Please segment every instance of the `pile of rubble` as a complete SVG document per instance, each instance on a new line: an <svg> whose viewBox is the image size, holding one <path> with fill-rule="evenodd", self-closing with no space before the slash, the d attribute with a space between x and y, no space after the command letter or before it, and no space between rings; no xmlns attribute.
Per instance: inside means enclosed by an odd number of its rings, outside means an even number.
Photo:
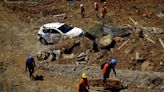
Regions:
<svg viewBox="0 0 164 92"><path fill-rule="evenodd" d="M94 41L85 36L73 39L69 39L63 40L60 42L55 44L47 49L45 49L42 51L41 51L37 54L37 58L39 61L44 60L53 61L57 60L55 61L61 61L59 62L57 63L62 63L61 59L67 59L65 60L69 59L74 60L70 63L76 63L78 64L77 62L82 63L86 63L85 64L88 62L90 54L98 51L98 49L100 49L110 45L112 41L112 38L108 35L103 37L97 42ZM74 61L78 61L76 62ZM82 62L83 61L85 62Z"/></svg>
<svg viewBox="0 0 164 92"><path fill-rule="evenodd" d="M116 58L118 62L118 66L119 68L123 68L127 67L132 70L152 71L152 70L159 71L164 71L162 68L163 66L163 54L164 45L163 41L164 33L161 29L152 27L139 27L129 26L128 35L123 35L128 33L126 31L123 33L113 35L109 34L98 38L90 34L87 34L82 37L71 39L62 40L62 41L53 45L48 49L44 51L39 52L38 56L37 54L38 60L55 61L56 63L67 64L87 64L92 65L96 64L98 65L109 60L113 58ZM117 30L118 32L122 30Z"/></svg>

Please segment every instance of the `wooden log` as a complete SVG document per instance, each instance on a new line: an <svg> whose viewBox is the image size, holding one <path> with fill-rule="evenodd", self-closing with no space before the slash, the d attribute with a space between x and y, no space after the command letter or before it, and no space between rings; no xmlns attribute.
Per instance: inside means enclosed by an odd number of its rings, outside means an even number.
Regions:
<svg viewBox="0 0 164 92"><path fill-rule="evenodd" d="M55 17L63 17L67 15L64 13L61 14L53 15Z"/></svg>
<svg viewBox="0 0 164 92"><path fill-rule="evenodd" d="M148 41L149 41L154 44L155 44L155 41L151 39L145 34L144 35Z"/></svg>
<svg viewBox="0 0 164 92"><path fill-rule="evenodd" d="M130 16L129 18L132 22L134 25L135 26L137 26L138 23L134 21Z"/></svg>
<svg viewBox="0 0 164 92"><path fill-rule="evenodd" d="M129 39L123 43L117 50L119 50L126 44L131 40Z"/></svg>
<svg viewBox="0 0 164 92"><path fill-rule="evenodd" d="M163 39L158 38L160 39L158 39L164 49L164 44L162 40Z"/></svg>
<svg viewBox="0 0 164 92"><path fill-rule="evenodd" d="M153 31L157 34L158 38L159 41L163 48L164 48L164 44L161 38L159 38L159 36L155 28L153 28Z"/></svg>

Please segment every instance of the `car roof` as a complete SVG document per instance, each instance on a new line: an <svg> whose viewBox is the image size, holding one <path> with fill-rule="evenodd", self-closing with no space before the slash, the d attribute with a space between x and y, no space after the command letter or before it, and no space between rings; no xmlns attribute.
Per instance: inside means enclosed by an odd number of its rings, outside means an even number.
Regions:
<svg viewBox="0 0 164 92"><path fill-rule="evenodd" d="M57 23L48 23L43 25L43 27L54 28L58 28L62 26L63 24L64 26L64 23L60 23L56 22Z"/></svg>

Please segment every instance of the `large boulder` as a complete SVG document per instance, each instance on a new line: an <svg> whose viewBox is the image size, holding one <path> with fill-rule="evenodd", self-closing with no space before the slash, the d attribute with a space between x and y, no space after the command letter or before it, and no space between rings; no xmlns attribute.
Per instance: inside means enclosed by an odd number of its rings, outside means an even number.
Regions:
<svg viewBox="0 0 164 92"><path fill-rule="evenodd" d="M100 48L104 48L109 46L109 44L110 46L113 40L112 36L110 35L105 36L101 37L98 43L98 45Z"/></svg>

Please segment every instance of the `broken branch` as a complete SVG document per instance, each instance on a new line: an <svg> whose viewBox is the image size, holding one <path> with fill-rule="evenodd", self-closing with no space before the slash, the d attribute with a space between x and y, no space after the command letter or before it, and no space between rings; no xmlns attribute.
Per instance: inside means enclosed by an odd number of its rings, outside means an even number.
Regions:
<svg viewBox="0 0 164 92"><path fill-rule="evenodd" d="M129 18L132 22L134 25L135 27L138 23L134 21L130 16Z"/></svg>
<svg viewBox="0 0 164 92"><path fill-rule="evenodd" d="M126 44L131 40L129 39L123 43L117 50L119 50Z"/></svg>
<svg viewBox="0 0 164 92"><path fill-rule="evenodd" d="M159 41L163 48L164 48L164 44L162 40L159 36L155 28L153 28L153 31L157 34L158 38Z"/></svg>
<svg viewBox="0 0 164 92"><path fill-rule="evenodd" d="M149 41L154 44L155 44L155 41L149 38L148 35L144 34L144 35L148 41Z"/></svg>
<svg viewBox="0 0 164 92"><path fill-rule="evenodd" d="M160 39L158 39L164 49L164 44L162 40L163 39L158 38Z"/></svg>

